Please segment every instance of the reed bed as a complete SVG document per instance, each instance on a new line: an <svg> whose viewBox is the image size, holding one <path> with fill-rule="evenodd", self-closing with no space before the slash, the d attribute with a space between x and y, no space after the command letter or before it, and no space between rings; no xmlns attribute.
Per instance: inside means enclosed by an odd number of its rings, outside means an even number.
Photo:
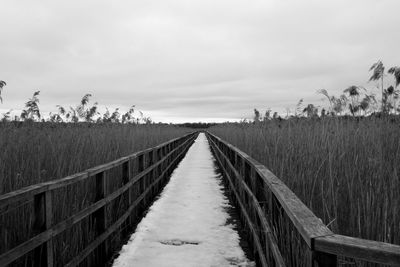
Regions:
<svg viewBox="0 0 400 267"><path fill-rule="evenodd" d="M400 120L394 117L337 118L326 117L313 119L299 118L294 118L287 120L271 120L254 124L247 123L225 124L212 127L210 131L242 150L263 164L283 180L316 215L336 233L357 237L396 244L400 244L400 163Z"/></svg>
<svg viewBox="0 0 400 267"><path fill-rule="evenodd" d="M32 184L61 178L116 159L153 146L183 135L191 131L190 129L164 125L149 125L102 123L98 124L90 123L57 123L17 122L0 122L0 195Z"/></svg>
<svg viewBox="0 0 400 267"><path fill-rule="evenodd" d="M159 144L192 131L190 129L164 125L105 124L81 123L66 123L6 122L0 124L0 195L26 186L64 177ZM33 232L34 211L33 202L30 201L0 214L0 254L20 244L37 234ZM53 224L58 223L95 202L96 196L94 179L89 179L63 188L57 189L52 192L53 204ZM96 238L94 224L91 215L63 233L54 238L53 242L55 250L55 266L62 266L68 262ZM108 217L111 223L127 210L126 194L112 201L107 207ZM106 175L110 177L108 183L111 191L123 185L121 169L116 167L108 171ZM41 265L31 252L9 266L36 266ZM108 239L113 250L119 247L124 236L122 232L113 235ZM92 255L82 266L96 266L96 255ZM135 194L140 194L142 190L138 182L131 191ZM141 207L134 215L137 221L141 218ZM132 166L136 170L138 166Z"/></svg>

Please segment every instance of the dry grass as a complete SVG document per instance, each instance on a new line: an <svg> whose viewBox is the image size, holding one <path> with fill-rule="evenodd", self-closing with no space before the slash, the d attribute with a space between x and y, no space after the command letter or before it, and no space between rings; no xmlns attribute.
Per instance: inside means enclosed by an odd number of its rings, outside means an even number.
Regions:
<svg viewBox="0 0 400 267"><path fill-rule="evenodd" d="M398 118L344 118L304 119L293 118L287 121L274 120L258 124L227 124L213 127L210 131L236 146L265 165L286 183L314 213L324 221L334 232L347 235L391 243L400 244L400 177L400 124Z"/></svg>
<svg viewBox="0 0 400 267"><path fill-rule="evenodd" d="M171 126L159 125L108 124L70 123L66 124L58 123L29 123L7 122L0 124L0 194L15 190L25 186L64 177L113 160L183 135L191 130Z"/></svg>
<svg viewBox="0 0 400 267"><path fill-rule="evenodd" d="M170 126L154 125L92 124L83 123L67 124L41 123L9 123L0 123L0 195L26 186L49 180L61 178L138 151L154 146L192 131L188 129ZM22 243L37 234L32 232L34 217L33 199L31 201L0 214L0 254ZM94 179L88 179L78 183L52 191L53 207L53 223L56 224L89 206L96 201L94 188L96 188ZM95 239L95 225L91 215L58 236L53 239L56 266L62 266L67 263ZM108 218L111 224L117 220L127 209L127 195L123 194L107 205ZM115 167L107 171L105 176L109 177L107 184L111 192L122 186L122 168ZM39 263L34 261L32 252L10 266L32 266ZM109 239L112 249L117 248L124 237L121 233L115 233ZM133 199L142 193L141 183L136 183L132 188ZM141 215L143 202L134 213L135 220L139 220ZM97 259L95 254L85 263L92 266L97 264L89 261ZM138 166L132 166L136 170Z"/></svg>

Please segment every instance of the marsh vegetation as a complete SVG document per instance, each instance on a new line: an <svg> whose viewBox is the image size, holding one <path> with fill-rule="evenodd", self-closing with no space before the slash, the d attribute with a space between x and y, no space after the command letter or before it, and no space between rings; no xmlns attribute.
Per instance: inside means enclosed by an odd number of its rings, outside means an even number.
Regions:
<svg viewBox="0 0 400 267"><path fill-rule="evenodd" d="M379 101L374 93L360 86L348 86L339 97L329 95L325 89L317 91L328 100L328 107L320 109L312 104L305 105L301 99L294 110L282 116L267 109L264 116L255 108L254 113L254 120L223 124L212 127L210 131L248 154L263 164L283 180L318 217L336 233L396 244L400 244L400 164L400 109L398 103L400 93L397 88L400 83L400 67L392 67L386 73L383 62L379 61L369 68L372 73L369 80L378 82L377 86L380 96ZM384 88L384 78L393 77L393 83Z"/></svg>

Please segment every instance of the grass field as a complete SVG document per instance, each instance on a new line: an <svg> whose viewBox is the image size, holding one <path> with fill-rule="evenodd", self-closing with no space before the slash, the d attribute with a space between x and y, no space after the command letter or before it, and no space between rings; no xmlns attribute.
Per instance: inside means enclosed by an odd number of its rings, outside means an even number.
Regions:
<svg viewBox="0 0 400 267"><path fill-rule="evenodd" d="M213 126L209 130L245 152L266 166L288 185L304 203L336 233L396 244L400 244L400 217L398 213L400 206L400 121L395 116L382 118L372 117L357 118L341 117L276 119L255 123L230 123ZM33 184L63 177L161 143L189 132L193 130L172 126L151 124L147 125L100 123L67 123L5 122L0 124L0 195ZM34 234L29 231L33 216L31 202L24 206L0 215L1 232L0 253L28 238ZM56 254L59 258L59 266L66 263L94 237L90 227L91 221L85 221L54 239ZM59 201L55 207L55 220L60 221L86 206L93 198L89 192L93 185L89 181L80 187L72 187L64 192L57 192ZM123 210L124 199L120 198L113 205L113 210ZM29 256L16 264L29 266ZM116 238L115 243L121 242Z"/></svg>
<svg viewBox="0 0 400 267"><path fill-rule="evenodd" d="M317 119L295 118L287 120L272 120L256 124L225 124L213 127L210 131L239 148L266 166L288 185L313 212L336 233L391 243L400 244L400 217L399 213L400 205L400 124L397 118L374 118L331 118Z"/></svg>
<svg viewBox="0 0 400 267"><path fill-rule="evenodd" d="M7 122L0 124L0 195L26 186L64 177L159 144L193 131L189 129L165 125L147 125L102 123L98 124L88 123L66 123ZM0 254L27 240L37 233L32 232L32 227L35 216L32 198L30 201L0 214ZM94 179L88 179L67 187L58 189L52 191L53 207L53 224L62 221L95 202L96 195ZM53 238L56 266L62 266L68 262L96 238L94 223L90 216ZM124 213L127 207L127 195L122 195L109 204L107 210L108 217L111 224ZM113 190L121 186L122 177L121 168L114 168L107 172L109 176L108 186ZM32 266L39 263L35 261L32 252L10 266ZM113 247L119 245L121 236L117 233L109 239ZM141 186L137 182L135 190Z"/></svg>
<svg viewBox="0 0 400 267"><path fill-rule="evenodd" d="M156 145L188 133L189 129L163 125L104 124L82 123L28 123L7 122L0 124L0 194L15 190L22 187L45 181L61 178L84 170L91 167L114 160L118 158Z"/></svg>

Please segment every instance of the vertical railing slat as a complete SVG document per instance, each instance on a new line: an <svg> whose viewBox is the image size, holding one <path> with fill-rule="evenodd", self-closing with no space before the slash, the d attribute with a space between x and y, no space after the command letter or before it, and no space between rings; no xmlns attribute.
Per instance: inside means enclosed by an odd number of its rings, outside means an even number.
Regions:
<svg viewBox="0 0 400 267"><path fill-rule="evenodd" d="M53 219L52 199L51 195L51 191L45 191L45 192L38 194L34 196L34 217L33 232L36 234L40 233L52 227ZM33 266L47 266L52 267L54 263L53 254L53 241L54 240L50 239L42 245L38 247L34 250L34 259Z"/></svg>
<svg viewBox="0 0 400 267"><path fill-rule="evenodd" d="M122 181L124 185L128 183L131 179L132 172L131 169L131 160L128 160L122 164ZM125 194L126 197L128 202L127 204L127 208L128 210L132 202L131 186ZM127 232L132 224L132 216L129 216L127 219L124 233L128 233Z"/></svg>
<svg viewBox="0 0 400 267"><path fill-rule="evenodd" d="M107 204L94 213L96 233L97 236L101 234L106 230L108 225L107 220ZM96 185L96 201L103 199L107 194L107 181L106 176L104 171L103 171L95 175ZM97 259L100 262L104 262L107 260L109 251L107 238L98 248L98 252Z"/></svg>

